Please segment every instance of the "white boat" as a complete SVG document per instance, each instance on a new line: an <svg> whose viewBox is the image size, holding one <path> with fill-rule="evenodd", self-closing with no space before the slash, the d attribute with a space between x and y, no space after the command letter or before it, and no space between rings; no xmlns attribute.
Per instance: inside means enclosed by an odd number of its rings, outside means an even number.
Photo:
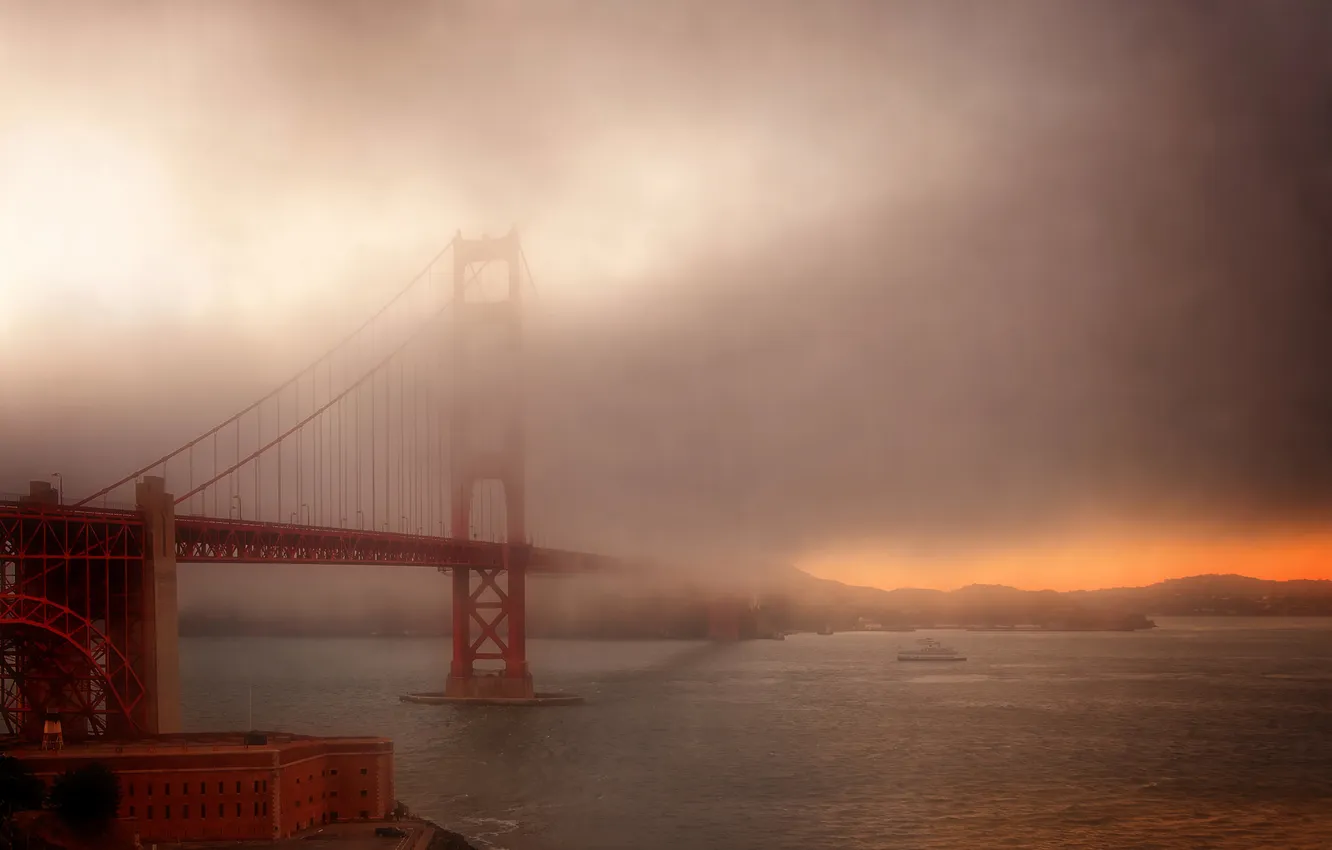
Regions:
<svg viewBox="0 0 1332 850"><path fill-rule="evenodd" d="M965 661L966 657L962 655L954 649L929 638L917 642L921 645L919 649L899 651L897 657L897 661Z"/></svg>

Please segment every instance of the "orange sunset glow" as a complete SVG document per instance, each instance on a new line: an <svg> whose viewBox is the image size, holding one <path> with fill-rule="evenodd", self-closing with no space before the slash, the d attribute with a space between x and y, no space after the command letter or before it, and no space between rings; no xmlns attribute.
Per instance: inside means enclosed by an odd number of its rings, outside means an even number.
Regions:
<svg viewBox="0 0 1332 850"><path fill-rule="evenodd" d="M1126 586L1142 586L1168 579L1205 574L1237 574L1269 580L1332 579L1332 528L1312 527L1252 534L1166 537L1084 536L989 551L913 557L870 546L815 555L798 564L803 570L822 578L887 589L905 586L947 590L971 584L1003 584L1031 590L1087 590Z"/></svg>

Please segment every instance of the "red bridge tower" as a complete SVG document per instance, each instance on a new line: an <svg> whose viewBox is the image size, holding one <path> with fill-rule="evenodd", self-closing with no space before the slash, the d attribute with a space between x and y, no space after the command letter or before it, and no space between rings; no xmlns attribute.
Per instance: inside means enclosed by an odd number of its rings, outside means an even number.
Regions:
<svg viewBox="0 0 1332 850"><path fill-rule="evenodd" d="M472 538L471 510L478 483L495 481L502 485L505 525L502 568L452 566L452 615L453 655L445 695L449 699L530 700L536 696L526 658L525 631L525 582L530 550L525 521L525 443L522 359L522 256L517 231L498 238L464 239L460 232L453 242L454 280L452 327L453 386L449 418L452 536ZM468 299L469 272L478 264L503 263L507 268L507 297L500 300ZM498 364L498 374L481 377L480 363Z"/></svg>

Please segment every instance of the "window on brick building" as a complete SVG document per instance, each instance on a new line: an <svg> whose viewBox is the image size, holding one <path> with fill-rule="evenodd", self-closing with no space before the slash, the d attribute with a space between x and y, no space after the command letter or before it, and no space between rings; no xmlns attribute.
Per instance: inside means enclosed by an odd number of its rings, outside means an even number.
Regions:
<svg viewBox="0 0 1332 850"><path fill-rule="evenodd" d="M328 772L331 776L335 776L339 774L337 769L332 769Z"/></svg>
<svg viewBox="0 0 1332 850"><path fill-rule="evenodd" d="M218 805L218 817L225 817L225 811L224 804L220 803Z"/></svg>
<svg viewBox="0 0 1332 850"><path fill-rule="evenodd" d="M153 795L153 787L152 783L148 783L146 787L146 795Z"/></svg>
<svg viewBox="0 0 1332 850"><path fill-rule="evenodd" d="M153 819L154 813L154 809L152 805L146 806L146 815L147 819Z"/></svg>
<svg viewBox="0 0 1332 850"><path fill-rule="evenodd" d="M136 815L135 807L130 805L128 813L131 818L135 817Z"/></svg>
<svg viewBox="0 0 1332 850"><path fill-rule="evenodd" d="M242 784L239 780L236 783L236 793L241 793L242 788Z"/></svg>
<svg viewBox="0 0 1332 850"><path fill-rule="evenodd" d="M295 802L295 807L298 808L301 806L301 802L298 798Z"/></svg>
<svg viewBox="0 0 1332 850"><path fill-rule="evenodd" d="M338 790L334 790L330 792L330 796L333 797L337 797L338 795Z"/></svg>
<svg viewBox="0 0 1332 850"><path fill-rule="evenodd" d="M134 790L134 785L132 782L128 784L128 796L134 796L135 791Z"/></svg>
<svg viewBox="0 0 1332 850"><path fill-rule="evenodd" d="M224 793L224 784L221 780L218 783L218 793Z"/></svg>
<svg viewBox="0 0 1332 850"><path fill-rule="evenodd" d="M263 779L262 784L262 788L263 792L267 792L267 781Z"/></svg>
<svg viewBox="0 0 1332 850"><path fill-rule="evenodd" d="M364 798L367 796L367 790L365 789L361 789L360 794L361 797Z"/></svg>
<svg viewBox="0 0 1332 850"><path fill-rule="evenodd" d="M171 805L164 805L164 819L171 819Z"/></svg>
<svg viewBox="0 0 1332 850"><path fill-rule="evenodd" d="M260 780L254 780L254 792L259 792L260 788Z"/></svg>
<svg viewBox="0 0 1332 850"><path fill-rule="evenodd" d="M181 817L185 819L189 819L189 805L185 803L182 807Z"/></svg>
<svg viewBox="0 0 1332 850"><path fill-rule="evenodd" d="M262 805L262 814L266 816L268 815L268 804L265 800Z"/></svg>
<svg viewBox="0 0 1332 850"><path fill-rule="evenodd" d="M207 804L200 804L200 818L207 818Z"/></svg>
<svg viewBox="0 0 1332 850"><path fill-rule="evenodd" d="M254 811L254 815L257 816L260 814L260 803L256 800L253 805Z"/></svg>
<svg viewBox="0 0 1332 850"><path fill-rule="evenodd" d="M170 789L170 782L164 784L164 795L169 796L171 792Z"/></svg>
<svg viewBox="0 0 1332 850"><path fill-rule="evenodd" d="M241 818L242 812L242 808L240 803L236 803L236 816Z"/></svg>
<svg viewBox="0 0 1332 850"><path fill-rule="evenodd" d="M368 819L368 811L362 809L359 813L359 817L362 819Z"/></svg>
<svg viewBox="0 0 1332 850"><path fill-rule="evenodd" d="M361 768L360 770L360 774L363 775L367 775L369 769L365 768Z"/></svg>

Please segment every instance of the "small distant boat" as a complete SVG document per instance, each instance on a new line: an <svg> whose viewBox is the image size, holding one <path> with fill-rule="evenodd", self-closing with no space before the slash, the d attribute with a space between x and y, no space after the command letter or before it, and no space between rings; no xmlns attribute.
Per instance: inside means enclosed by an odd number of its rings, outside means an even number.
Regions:
<svg viewBox="0 0 1332 850"><path fill-rule="evenodd" d="M966 657L953 648L944 645L930 638L926 638L918 642L921 648L911 650L899 651L897 655L897 661L965 661Z"/></svg>

